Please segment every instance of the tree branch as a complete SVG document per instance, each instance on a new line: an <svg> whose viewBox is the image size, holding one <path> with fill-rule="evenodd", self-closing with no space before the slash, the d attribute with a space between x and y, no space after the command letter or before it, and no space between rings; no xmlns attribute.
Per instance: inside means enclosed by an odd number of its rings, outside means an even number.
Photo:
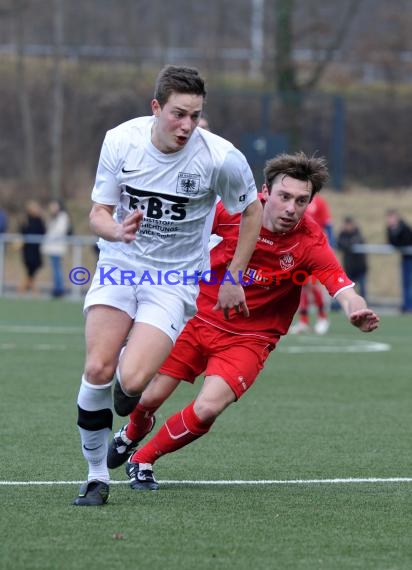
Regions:
<svg viewBox="0 0 412 570"><path fill-rule="evenodd" d="M358 11L363 0L352 0L349 4L345 15L336 35L332 40L329 46L325 49L324 56L320 61L318 61L311 78L308 79L308 81L301 84L299 89L311 89L318 83L326 68L331 61L336 50L338 50L346 36L349 28Z"/></svg>

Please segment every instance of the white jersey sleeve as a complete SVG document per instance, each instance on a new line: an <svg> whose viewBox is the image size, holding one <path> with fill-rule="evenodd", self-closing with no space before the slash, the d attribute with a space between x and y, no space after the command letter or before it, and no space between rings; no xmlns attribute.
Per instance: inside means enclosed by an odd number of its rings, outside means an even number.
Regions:
<svg viewBox="0 0 412 570"><path fill-rule="evenodd" d="M216 184L216 191L221 198L226 209L230 214L234 214L244 211L246 207L257 199L257 191L256 186L252 172L243 154L234 147L227 152L217 177Z"/></svg>
<svg viewBox="0 0 412 570"><path fill-rule="evenodd" d="M94 187L92 193L92 199L94 202L106 205L117 205L120 199L121 189L118 182L117 175L119 168L118 149L110 131L106 135L102 147L99 160Z"/></svg>

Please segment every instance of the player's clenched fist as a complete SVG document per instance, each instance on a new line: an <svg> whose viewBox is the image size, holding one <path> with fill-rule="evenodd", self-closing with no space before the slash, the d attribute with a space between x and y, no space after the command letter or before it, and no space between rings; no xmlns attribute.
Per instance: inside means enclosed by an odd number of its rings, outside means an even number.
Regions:
<svg viewBox="0 0 412 570"><path fill-rule="evenodd" d="M139 211L134 211L126 217L120 225L120 240L126 243L130 243L135 240L137 231L140 227L143 217L143 213Z"/></svg>

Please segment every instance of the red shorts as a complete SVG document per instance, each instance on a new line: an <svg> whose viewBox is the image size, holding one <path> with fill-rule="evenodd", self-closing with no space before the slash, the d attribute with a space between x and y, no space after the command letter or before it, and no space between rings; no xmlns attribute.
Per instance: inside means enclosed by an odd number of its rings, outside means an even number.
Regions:
<svg viewBox="0 0 412 570"><path fill-rule="evenodd" d="M179 337L172 351L160 369L160 373L164 374L193 383L202 372L207 376L217 375L224 379L238 398L252 385L263 366L269 354L274 347L265 340L249 335L238 335L230 333L210 325L196 318L192 318L186 325Z"/></svg>

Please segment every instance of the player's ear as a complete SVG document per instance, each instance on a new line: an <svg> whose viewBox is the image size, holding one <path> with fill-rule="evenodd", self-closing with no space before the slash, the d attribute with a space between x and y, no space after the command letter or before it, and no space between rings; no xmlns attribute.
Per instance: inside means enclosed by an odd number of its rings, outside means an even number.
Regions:
<svg viewBox="0 0 412 570"><path fill-rule="evenodd" d="M161 111L161 108L159 103L157 99L153 99L151 102L151 107L153 114L157 117L158 117Z"/></svg>
<svg viewBox="0 0 412 570"><path fill-rule="evenodd" d="M269 196L270 194L268 186L267 186L265 182L262 186L261 191L261 197L265 203L269 198Z"/></svg>

